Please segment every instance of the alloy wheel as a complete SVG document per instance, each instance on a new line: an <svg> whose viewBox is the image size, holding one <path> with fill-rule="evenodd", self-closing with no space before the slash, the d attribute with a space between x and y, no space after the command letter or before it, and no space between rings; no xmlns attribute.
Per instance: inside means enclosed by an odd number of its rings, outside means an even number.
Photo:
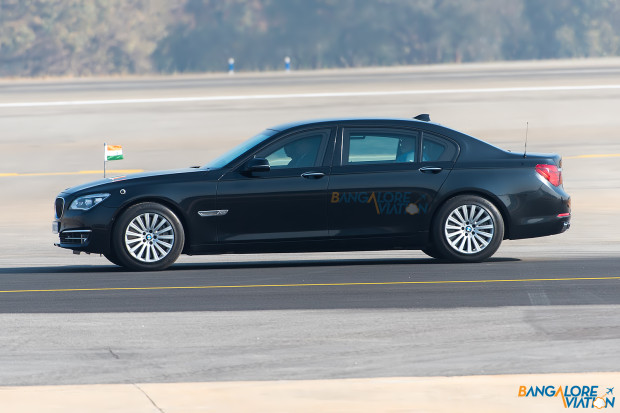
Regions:
<svg viewBox="0 0 620 413"><path fill-rule="evenodd" d="M139 261L145 263L153 263L161 260L167 256L173 248L175 241L175 234L174 229L170 222L163 216L159 214L146 212L139 215L132 219L126 228L124 238L125 246L130 255Z"/></svg>
<svg viewBox="0 0 620 413"><path fill-rule="evenodd" d="M462 205L454 209L448 216L445 222L444 231L446 239L451 248L460 253L465 254L475 254L481 252L490 244L493 239L495 231L495 226L494 221L489 211L478 205L468 204L470 205Z"/></svg>

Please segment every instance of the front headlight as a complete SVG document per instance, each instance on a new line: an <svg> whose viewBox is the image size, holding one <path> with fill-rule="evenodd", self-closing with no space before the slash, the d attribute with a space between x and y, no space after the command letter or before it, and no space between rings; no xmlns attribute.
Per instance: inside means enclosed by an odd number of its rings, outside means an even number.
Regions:
<svg viewBox="0 0 620 413"><path fill-rule="evenodd" d="M88 210L92 208L100 203L111 195L108 193L98 193L100 194L95 194L83 196L76 198L71 204L69 210Z"/></svg>

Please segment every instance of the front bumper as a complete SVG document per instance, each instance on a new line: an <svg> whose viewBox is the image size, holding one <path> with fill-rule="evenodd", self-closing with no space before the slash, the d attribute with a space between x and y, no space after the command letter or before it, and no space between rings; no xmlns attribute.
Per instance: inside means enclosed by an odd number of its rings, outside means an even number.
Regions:
<svg viewBox="0 0 620 413"><path fill-rule="evenodd" d="M115 208L106 208L102 204L88 211L75 211L69 210L65 211L61 218L53 221L52 228L53 232L57 232L59 236L58 242L53 245L76 251L92 253L105 254L109 253L111 249L111 230L114 220L114 216Z"/></svg>

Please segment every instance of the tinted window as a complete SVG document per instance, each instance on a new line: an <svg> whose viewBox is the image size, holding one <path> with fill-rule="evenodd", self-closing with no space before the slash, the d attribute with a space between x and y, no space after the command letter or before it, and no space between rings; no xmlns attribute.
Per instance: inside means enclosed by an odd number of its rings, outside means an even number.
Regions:
<svg viewBox="0 0 620 413"><path fill-rule="evenodd" d="M294 168L302 168L316 166L321 163L324 150L324 145L329 135L330 130L319 130L296 135L285 139L274 144L259 152L256 156L266 158L269 162L270 166L275 169Z"/></svg>
<svg viewBox="0 0 620 413"><path fill-rule="evenodd" d="M417 134L397 131L383 130L348 130L345 136L343 159L343 164L357 164L394 163L415 162L418 146Z"/></svg>
<svg viewBox="0 0 620 413"><path fill-rule="evenodd" d="M422 149L422 162L453 161L457 153L457 146L453 142L426 132L423 134Z"/></svg>
<svg viewBox="0 0 620 413"><path fill-rule="evenodd" d="M274 130L267 130L240 144L206 164L205 167L212 169L218 169L225 166L255 146L256 146L278 132Z"/></svg>

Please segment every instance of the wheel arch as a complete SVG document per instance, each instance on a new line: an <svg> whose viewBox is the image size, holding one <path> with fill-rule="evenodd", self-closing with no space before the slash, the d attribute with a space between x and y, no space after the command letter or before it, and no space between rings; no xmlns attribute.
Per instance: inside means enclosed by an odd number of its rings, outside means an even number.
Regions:
<svg viewBox="0 0 620 413"><path fill-rule="evenodd" d="M510 223L508 210L504 203L495 195L481 189L465 189L457 191L449 193L442 197L433 210L431 219L429 223L429 238L431 237L431 233L430 229L433 228L437 214L443 205L451 199L458 196L471 195L480 197L492 203L499 211L503 221L504 227L504 234L503 239L510 239Z"/></svg>
<svg viewBox="0 0 620 413"><path fill-rule="evenodd" d="M130 200L119 208L114 215L112 224L110 230L110 248L112 248L113 237L112 235L115 229L118 219L126 210L135 205L148 202L157 203L169 208L178 218L183 228L185 240L182 253L186 251L187 247L191 242L186 218L181 209L178 205L169 199L156 197L144 197Z"/></svg>

